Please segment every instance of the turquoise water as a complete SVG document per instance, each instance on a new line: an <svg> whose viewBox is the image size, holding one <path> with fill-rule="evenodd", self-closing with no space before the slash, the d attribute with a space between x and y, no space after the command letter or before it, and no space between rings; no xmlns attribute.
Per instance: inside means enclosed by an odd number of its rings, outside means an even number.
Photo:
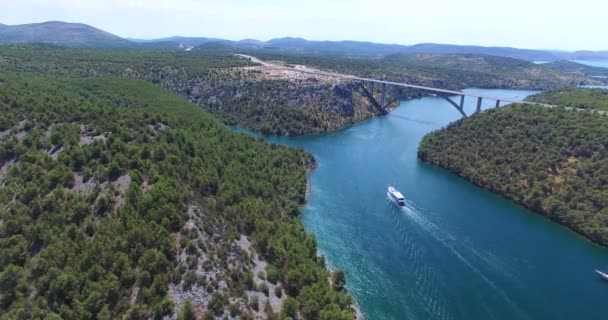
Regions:
<svg viewBox="0 0 608 320"><path fill-rule="evenodd" d="M459 113L440 98L427 98L405 101L389 116L373 118L341 131L325 135L299 138L268 137L269 141L302 147L314 154L320 166L311 174L311 195L303 216L305 227L316 236L321 254L325 255L330 266L345 269L349 289L368 319L606 319L608 315L608 282L602 281L594 272L595 268L608 269L608 251L591 244L573 233L499 197L484 191L445 171L418 161L416 155L418 142L427 133L443 126L459 117ZM409 199L408 208L399 209L386 202L386 188L389 183L395 185ZM522 99L532 92L504 90L475 90L494 96ZM472 98L469 102L469 113L475 102Z"/></svg>

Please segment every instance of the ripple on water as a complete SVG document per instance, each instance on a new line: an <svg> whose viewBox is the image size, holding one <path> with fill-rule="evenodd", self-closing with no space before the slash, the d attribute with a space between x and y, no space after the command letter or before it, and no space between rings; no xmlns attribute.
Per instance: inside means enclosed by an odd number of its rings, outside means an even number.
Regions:
<svg viewBox="0 0 608 320"><path fill-rule="evenodd" d="M317 236L320 253L326 256L329 265L346 270L347 285L368 319L495 319L500 320L523 319L605 319L608 309L605 299L608 286L595 277L592 270L608 266L608 253L562 229L434 167L416 161L417 144L425 134L456 119L460 114L440 98L424 98L405 102L388 117L369 119L348 129L326 135L299 139L269 138L268 141L292 144L312 152L319 161L319 166L311 176L311 197L304 213L304 223L308 231ZM395 209L383 201L386 183L395 183L412 201L406 209ZM532 92L477 89L473 91L494 96L523 97ZM476 101L467 101L469 112ZM484 110L494 103L484 101Z"/></svg>

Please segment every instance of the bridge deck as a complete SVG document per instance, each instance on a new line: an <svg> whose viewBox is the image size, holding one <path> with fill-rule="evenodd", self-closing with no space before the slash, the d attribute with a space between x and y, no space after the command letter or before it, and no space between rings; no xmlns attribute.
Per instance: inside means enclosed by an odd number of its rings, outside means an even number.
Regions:
<svg viewBox="0 0 608 320"><path fill-rule="evenodd" d="M465 96L500 101L510 103L522 103L552 106L554 106L541 103L524 101L486 95L468 92L444 89L424 86L418 85L381 80L350 75L332 73L320 71L301 69L296 70L304 73L336 77L340 78L360 81L377 83L422 90L457 96ZM289 68L285 69L294 70Z"/></svg>

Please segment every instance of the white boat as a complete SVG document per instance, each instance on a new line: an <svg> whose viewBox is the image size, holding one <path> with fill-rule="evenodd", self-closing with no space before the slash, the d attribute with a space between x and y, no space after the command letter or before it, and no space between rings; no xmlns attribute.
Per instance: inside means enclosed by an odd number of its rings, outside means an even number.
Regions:
<svg viewBox="0 0 608 320"><path fill-rule="evenodd" d="M395 204L399 206L405 206L405 199L403 195L397 190L393 187L389 185L388 188L387 195L389 199L390 200Z"/></svg>
<svg viewBox="0 0 608 320"><path fill-rule="evenodd" d="M608 274L597 270L595 270L596 272L597 273L603 278L606 280L608 280Z"/></svg>

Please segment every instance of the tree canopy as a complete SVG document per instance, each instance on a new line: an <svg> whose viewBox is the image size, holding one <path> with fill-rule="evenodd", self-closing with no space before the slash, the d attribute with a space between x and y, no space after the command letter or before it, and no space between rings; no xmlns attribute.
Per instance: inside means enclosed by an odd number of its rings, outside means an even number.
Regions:
<svg viewBox="0 0 608 320"><path fill-rule="evenodd" d="M418 157L424 161L443 167L479 186L502 195L553 220L569 227L595 242L608 246L608 117L597 113L521 104L486 111L469 118L459 120L440 130L431 133L424 137L418 149Z"/></svg>
<svg viewBox="0 0 608 320"><path fill-rule="evenodd" d="M189 304L174 299L173 291L200 288L212 296L214 314L229 313L229 301L243 301L246 297L248 274L252 273L252 257L255 253L279 270L275 276L289 297L297 301L298 311L311 319L337 312L352 316L350 295L331 289L323 259L317 257L315 239L306 233L298 216L304 199L308 169L314 165L314 159L303 150L274 145L232 132L211 115L175 94L144 81L127 78L59 78L0 72L0 254L0 319L159 319L175 313L187 318L191 315ZM251 254L239 249L236 243L240 236L248 237L253 245ZM245 305L237 311L246 319L253 311Z"/></svg>

